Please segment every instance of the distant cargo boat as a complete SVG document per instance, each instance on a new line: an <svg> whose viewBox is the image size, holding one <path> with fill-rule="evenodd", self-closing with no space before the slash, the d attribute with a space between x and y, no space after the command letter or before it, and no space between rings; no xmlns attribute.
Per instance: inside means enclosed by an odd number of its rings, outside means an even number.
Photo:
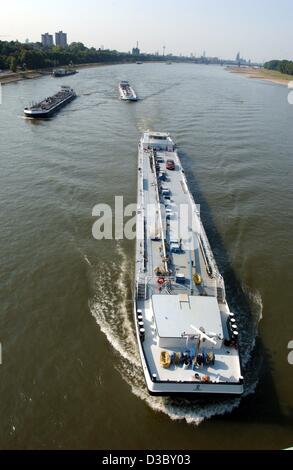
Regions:
<svg viewBox="0 0 293 470"><path fill-rule="evenodd" d="M219 271L200 217L199 210L189 189L185 173L174 142L168 134L148 131L144 133L139 145L138 172L136 266L134 293L134 314L139 350L147 387L150 394L155 395L242 395L244 388L244 380L241 370L238 342L239 334L235 316L230 310L226 297L224 280Z"/></svg>
<svg viewBox="0 0 293 470"><path fill-rule="evenodd" d="M57 69L53 71L53 76L56 78L60 78L68 76L77 74L78 72L77 70L70 68L60 68L62 69Z"/></svg>
<svg viewBox="0 0 293 470"><path fill-rule="evenodd" d="M71 101L76 98L76 94L74 90L67 86L62 86L60 91L56 94L51 97L49 97L42 101L24 109L24 113L26 117L35 118L46 118L50 117Z"/></svg>
<svg viewBox="0 0 293 470"><path fill-rule="evenodd" d="M138 99L136 94L134 90L130 85L128 81L121 81L119 85L119 89L120 99L126 101L137 101Z"/></svg>

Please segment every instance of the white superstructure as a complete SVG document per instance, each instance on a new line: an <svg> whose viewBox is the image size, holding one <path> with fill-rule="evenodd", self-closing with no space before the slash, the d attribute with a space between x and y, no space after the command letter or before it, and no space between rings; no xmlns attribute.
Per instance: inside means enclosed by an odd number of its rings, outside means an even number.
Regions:
<svg viewBox="0 0 293 470"><path fill-rule="evenodd" d="M137 101L137 96L134 90L130 85L128 81L121 81L119 85L119 91L120 99L126 101Z"/></svg>
<svg viewBox="0 0 293 470"><path fill-rule="evenodd" d="M238 331L234 314L230 312L226 299L224 281L218 270L203 226L200 219L200 213L189 190L184 172L174 142L168 134L163 133L145 132L139 145L137 230L134 314L139 347L146 383L150 393L160 395L185 394L230 394L239 395L243 393L243 380L238 349Z"/></svg>

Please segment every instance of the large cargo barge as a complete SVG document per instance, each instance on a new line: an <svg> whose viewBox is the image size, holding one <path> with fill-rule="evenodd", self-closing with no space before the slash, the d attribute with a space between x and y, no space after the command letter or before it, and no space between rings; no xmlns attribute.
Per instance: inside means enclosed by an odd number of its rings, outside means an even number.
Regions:
<svg viewBox="0 0 293 470"><path fill-rule="evenodd" d="M48 118L53 115L63 107L74 99L76 98L76 94L74 90L67 86L62 86L60 91L52 97L49 97L42 101L24 109L24 116L31 118Z"/></svg>
<svg viewBox="0 0 293 470"><path fill-rule="evenodd" d="M53 71L53 77L58 78L62 78L73 75L77 74L79 72L75 69L71 68L60 68L62 69L57 69Z"/></svg>
<svg viewBox="0 0 293 470"><path fill-rule="evenodd" d="M142 365L148 390L151 395L239 395L243 394L244 380L242 376L238 343L239 333L235 316L230 310L226 297L224 280L219 271L200 217L200 212L189 189L186 177L174 142L168 134L147 132L143 135L139 145L138 164L138 189L136 263L134 294L134 310L135 324Z"/></svg>

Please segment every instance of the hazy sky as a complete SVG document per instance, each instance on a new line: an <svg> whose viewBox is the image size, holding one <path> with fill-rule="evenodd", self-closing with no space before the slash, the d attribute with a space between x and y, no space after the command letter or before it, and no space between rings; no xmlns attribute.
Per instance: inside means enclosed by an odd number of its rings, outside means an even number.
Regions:
<svg viewBox="0 0 293 470"><path fill-rule="evenodd" d="M163 46L166 45L166 52L201 55L204 50L210 55L226 58L234 58L239 50L244 57L259 61L275 58L293 59L293 0L12 0L6 1L2 0L0 19L0 40L9 40L16 39L23 41L27 38L33 41L39 40L42 32L54 32L61 29L68 33L69 42L80 41L89 46L99 47L103 45L107 48L128 51L139 41L142 50L148 52L162 51Z"/></svg>

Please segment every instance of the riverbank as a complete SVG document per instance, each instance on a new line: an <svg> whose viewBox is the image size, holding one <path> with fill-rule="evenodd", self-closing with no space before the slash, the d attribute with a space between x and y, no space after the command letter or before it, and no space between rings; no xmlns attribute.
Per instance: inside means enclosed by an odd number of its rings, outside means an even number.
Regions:
<svg viewBox="0 0 293 470"><path fill-rule="evenodd" d="M15 72L17 73L9 72L5 72L0 74L0 83L3 85L11 83L20 81L21 80L30 79L34 79L42 77L42 76L46 74L44 72L36 71L27 71L23 72Z"/></svg>
<svg viewBox="0 0 293 470"><path fill-rule="evenodd" d="M52 74L53 70L52 68L48 69L43 69L23 71L19 71L14 73L9 71L0 73L0 84L4 84L3 85L28 79L35 79ZM78 70L88 68L92 68L104 66L119 65L124 65L122 64L129 65L134 63L132 62L121 62L108 62L90 63L74 65L74 68ZM145 63L153 63L153 61L142 62ZM165 63L160 61L154 63ZM64 68L66 66L60 66L60 68Z"/></svg>
<svg viewBox="0 0 293 470"><path fill-rule="evenodd" d="M277 84L288 86L288 82L293 81L293 76L289 75L283 74L281 72L270 70L264 68L242 67L226 67L226 70L231 73L241 74L249 78L267 81Z"/></svg>
<svg viewBox="0 0 293 470"><path fill-rule="evenodd" d="M284 74L280 72L266 69L264 68L242 67L229 66L225 69L231 73L240 74L252 79L257 79L283 85L288 86L289 82L293 80L293 76ZM23 80L40 78L44 76L52 74L53 69L41 69L37 70L19 71L14 73L9 71L0 73L0 83L3 85ZM73 65L77 70L81 69L98 67L111 65L130 64L126 62L100 62L98 63L92 63Z"/></svg>
<svg viewBox="0 0 293 470"><path fill-rule="evenodd" d="M44 76L51 75L54 69L40 69L38 70L19 71L14 73L9 71L0 73L0 83L4 85L7 84L23 80L40 78ZM122 62L100 63L93 63L74 65L74 68L78 70L86 68L91 68L108 65L117 65Z"/></svg>

